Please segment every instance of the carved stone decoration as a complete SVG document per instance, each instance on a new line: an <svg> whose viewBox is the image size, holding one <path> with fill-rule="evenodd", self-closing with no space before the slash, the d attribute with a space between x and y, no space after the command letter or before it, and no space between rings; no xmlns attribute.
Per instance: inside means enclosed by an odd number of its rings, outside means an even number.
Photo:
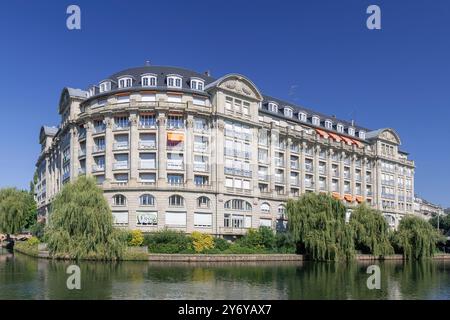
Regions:
<svg viewBox="0 0 450 320"><path fill-rule="evenodd" d="M112 128L113 124L113 122L111 118L107 118L104 120L106 127L107 128Z"/></svg>
<svg viewBox="0 0 450 320"><path fill-rule="evenodd" d="M190 118L186 120L186 127L189 128L193 128L194 126L194 120Z"/></svg>
<svg viewBox="0 0 450 320"><path fill-rule="evenodd" d="M234 92L238 94L258 99L257 95L251 87L241 80L237 79L231 79L223 82L220 86L224 89Z"/></svg>
<svg viewBox="0 0 450 320"><path fill-rule="evenodd" d="M138 118L137 115L133 114L131 116L130 114L129 120L132 126L137 126L138 122Z"/></svg>

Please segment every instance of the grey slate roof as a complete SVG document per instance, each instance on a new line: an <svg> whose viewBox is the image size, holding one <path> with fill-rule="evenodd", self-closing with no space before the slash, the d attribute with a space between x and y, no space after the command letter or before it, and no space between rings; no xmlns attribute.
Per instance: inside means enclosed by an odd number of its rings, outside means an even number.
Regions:
<svg viewBox="0 0 450 320"><path fill-rule="evenodd" d="M70 96L73 97L87 98L88 96L88 92L80 89L72 88L67 88L68 91Z"/></svg>
<svg viewBox="0 0 450 320"><path fill-rule="evenodd" d="M58 128L54 126L43 126L43 130L45 135L52 136L56 135L56 134L58 130Z"/></svg>
<svg viewBox="0 0 450 320"><path fill-rule="evenodd" d="M157 88L167 87L166 79L168 75L178 75L182 77L182 90L190 90L190 78L194 77L203 79L205 82L205 87L213 82L219 80L204 74L178 67L166 66L144 66L126 69L116 73L103 80L112 80L112 90L118 89L117 79L123 76L131 76L134 80L133 87L142 87L141 78L142 74L153 74L157 76ZM356 134L353 138L358 138L357 134L360 131L370 132L371 130L358 125L353 125L349 121L338 119L333 116L326 115L304 107L269 96L263 95L262 107L265 112L272 114L267 107L270 100L278 104L279 108L278 117L285 118L283 107L288 106L294 108L294 119L290 118L290 120L298 120L298 116L299 112L303 112L307 114L308 120L308 124L312 124L312 116L317 115L321 120L321 125L323 128L325 120L330 119L333 123L333 129L335 130L338 123L343 124L345 129L344 133L348 133L348 127L352 126L355 128Z"/></svg>

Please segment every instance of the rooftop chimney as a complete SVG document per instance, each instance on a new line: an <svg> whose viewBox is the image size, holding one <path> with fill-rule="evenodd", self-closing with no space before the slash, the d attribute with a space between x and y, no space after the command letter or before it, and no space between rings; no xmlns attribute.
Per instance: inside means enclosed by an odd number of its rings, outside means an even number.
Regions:
<svg viewBox="0 0 450 320"><path fill-rule="evenodd" d="M150 66L151 64L150 65L150 60L146 60L145 62L145 66Z"/></svg>
<svg viewBox="0 0 450 320"><path fill-rule="evenodd" d="M355 122L354 120L351 120L351 125L354 126Z"/></svg>
<svg viewBox="0 0 450 320"><path fill-rule="evenodd" d="M208 70L204 72L205 75L209 77L211 76L210 73L210 71Z"/></svg>

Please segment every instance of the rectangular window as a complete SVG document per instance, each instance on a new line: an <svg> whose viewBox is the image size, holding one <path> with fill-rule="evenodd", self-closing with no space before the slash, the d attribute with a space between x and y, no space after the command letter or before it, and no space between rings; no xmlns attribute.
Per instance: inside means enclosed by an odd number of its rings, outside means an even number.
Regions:
<svg viewBox="0 0 450 320"><path fill-rule="evenodd" d="M138 226L156 226L158 223L157 212L155 211L150 212L146 211L136 211L136 215L137 223Z"/></svg>
<svg viewBox="0 0 450 320"><path fill-rule="evenodd" d="M165 212L165 224L171 226L181 226L185 227L186 225L186 212Z"/></svg>
<svg viewBox="0 0 450 320"><path fill-rule="evenodd" d="M116 225L127 225L128 223L128 211L114 211L112 212L113 216L113 223Z"/></svg>
<svg viewBox="0 0 450 320"><path fill-rule="evenodd" d="M271 219L267 219L261 218L260 221L260 226L263 227L267 227L272 228L272 221Z"/></svg>
<svg viewBox="0 0 450 320"><path fill-rule="evenodd" d="M183 96L179 95L168 94L167 96L168 102L177 103L181 103L182 101L182 97Z"/></svg>
<svg viewBox="0 0 450 320"><path fill-rule="evenodd" d="M194 213L194 226L197 227L212 227L212 214L210 213Z"/></svg>

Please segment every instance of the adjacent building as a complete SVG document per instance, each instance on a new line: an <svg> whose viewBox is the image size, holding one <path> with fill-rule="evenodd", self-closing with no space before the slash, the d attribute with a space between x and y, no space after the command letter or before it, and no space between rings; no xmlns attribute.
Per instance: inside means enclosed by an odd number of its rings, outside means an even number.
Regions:
<svg viewBox="0 0 450 320"><path fill-rule="evenodd" d="M40 213L44 217L48 216L51 202L64 184L82 175L94 177L111 206L116 225L148 232L166 227L189 232L196 230L220 236L235 236L245 233L247 229L262 226L282 229L286 224L285 202L290 198L295 198L306 192L328 193L350 206L363 202L382 211L391 226L395 227L404 215L413 213L414 177L415 164L401 148L400 136L391 128L373 130L263 94L251 80L240 74L229 74L217 79L209 75L175 67L146 66L126 70L113 74L87 90L65 88L62 92L58 109L62 122L56 127L43 126L39 135L42 149L37 162L38 181L36 195Z"/></svg>
<svg viewBox="0 0 450 320"><path fill-rule="evenodd" d="M440 216L444 215L444 209L440 206L432 203L422 198L417 195L415 195L414 204L414 214L427 220L435 216Z"/></svg>

